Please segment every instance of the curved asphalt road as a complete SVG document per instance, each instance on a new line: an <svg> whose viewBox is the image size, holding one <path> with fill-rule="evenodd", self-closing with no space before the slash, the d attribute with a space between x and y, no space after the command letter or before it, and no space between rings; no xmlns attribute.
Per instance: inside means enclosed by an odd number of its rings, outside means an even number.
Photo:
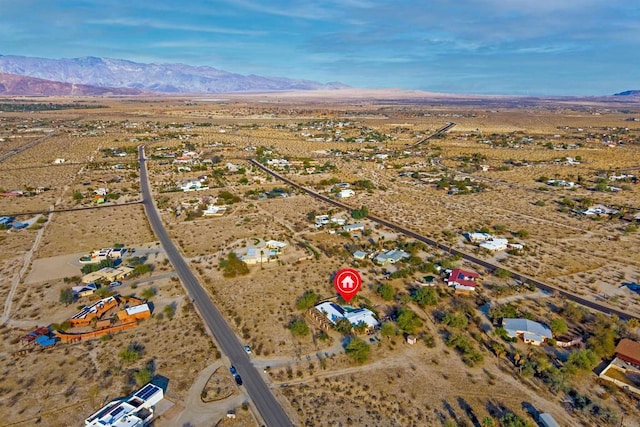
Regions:
<svg viewBox="0 0 640 427"><path fill-rule="evenodd" d="M242 345L217 308L206 293L172 241L163 224L153 202L148 179L143 148L139 146L139 156L141 187L144 207L151 226L166 252L168 258L178 274L189 295L193 298L195 306L209 329L213 334L221 351L225 353L232 363L237 369L243 380L244 386L257 409L265 424L270 427L293 426L287 415L245 353Z"/></svg>
<svg viewBox="0 0 640 427"><path fill-rule="evenodd" d="M569 300L573 301L597 311L610 315L617 315L619 318L627 320L633 318L640 319L638 316L582 297L577 295L549 285L527 276L507 269L501 266L491 263L467 253L460 251L414 232L399 225L369 214L367 218L377 223L422 242L447 252L453 255L458 255L467 260L488 269L492 271L498 268L501 268L510 272L513 278L527 283L531 283L538 288L551 293L556 293ZM293 181L277 173L266 167L254 159L249 159L251 163L274 177L298 189L303 191L316 198L333 205L351 211L353 207L332 199L300 185Z"/></svg>

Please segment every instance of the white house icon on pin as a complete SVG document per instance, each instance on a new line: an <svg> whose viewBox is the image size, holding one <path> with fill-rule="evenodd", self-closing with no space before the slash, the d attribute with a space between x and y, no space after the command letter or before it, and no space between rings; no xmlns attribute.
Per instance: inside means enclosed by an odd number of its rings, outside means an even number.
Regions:
<svg viewBox="0 0 640 427"><path fill-rule="evenodd" d="M353 289L354 287L354 282L351 276L346 276L341 282L343 289Z"/></svg>

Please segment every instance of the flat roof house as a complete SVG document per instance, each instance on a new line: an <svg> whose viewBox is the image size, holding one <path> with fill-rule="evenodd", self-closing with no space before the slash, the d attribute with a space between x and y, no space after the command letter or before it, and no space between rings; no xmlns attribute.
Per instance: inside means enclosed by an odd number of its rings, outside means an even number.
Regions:
<svg viewBox="0 0 640 427"><path fill-rule="evenodd" d="M492 238L479 243L479 247L492 251L499 251L506 250L508 246L508 240L503 238Z"/></svg>
<svg viewBox="0 0 640 427"><path fill-rule="evenodd" d="M549 327L541 323L522 318L504 318L502 322L503 328L507 331L507 335L512 338L521 338L526 344L539 345L553 338L552 333Z"/></svg>
<svg viewBox="0 0 640 427"><path fill-rule="evenodd" d="M351 232L364 230L364 224L360 223L354 223L356 224L352 224L344 225L342 228L344 231Z"/></svg>
<svg viewBox="0 0 640 427"><path fill-rule="evenodd" d="M339 198L346 198L351 197L355 195L355 191L350 189L345 189L338 192L336 196Z"/></svg>
<svg viewBox="0 0 640 427"><path fill-rule="evenodd" d="M125 266L120 266L116 268L106 267L94 272L88 274L82 277L82 283L90 283L98 281L103 280L110 282L121 280L129 276L134 270L133 268Z"/></svg>
<svg viewBox="0 0 640 427"><path fill-rule="evenodd" d="M109 403L86 419L85 420L85 426L90 427L142 427L147 425L153 420L153 407L163 399L164 395L163 389L151 383L148 383L140 389L130 398L126 400L117 399Z"/></svg>

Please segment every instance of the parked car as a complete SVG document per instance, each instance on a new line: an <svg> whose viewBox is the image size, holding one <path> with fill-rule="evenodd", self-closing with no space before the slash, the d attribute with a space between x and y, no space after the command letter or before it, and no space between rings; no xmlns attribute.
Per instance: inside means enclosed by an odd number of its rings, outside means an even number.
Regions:
<svg viewBox="0 0 640 427"><path fill-rule="evenodd" d="M246 345L243 347L244 351L248 354L251 354L252 352L250 346Z"/></svg>
<svg viewBox="0 0 640 427"><path fill-rule="evenodd" d="M109 284L109 286L110 288L115 287L121 286L122 284L122 282L120 281L114 281Z"/></svg>
<svg viewBox="0 0 640 427"><path fill-rule="evenodd" d="M238 375L235 366L231 365L230 370L230 372L234 377Z"/></svg>
<svg viewBox="0 0 640 427"><path fill-rule="evenodd" d="M235 378L234 376L237 385L239 385L239 386L243 384L242 379L240 376L241 375L235 375Z"/></svg>

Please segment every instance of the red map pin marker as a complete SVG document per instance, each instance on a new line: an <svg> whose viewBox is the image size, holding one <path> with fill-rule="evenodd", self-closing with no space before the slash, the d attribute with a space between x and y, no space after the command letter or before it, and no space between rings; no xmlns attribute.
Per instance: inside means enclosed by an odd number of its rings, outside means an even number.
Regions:
<svg viewBox="0 0 640 427"><path fill-rule="evenodd" d="M336 290L347 303L357 294L361 287L362 281L360 274L355 270L350 268L346 268L338 271L334 278L334 286Z"/></svg>

